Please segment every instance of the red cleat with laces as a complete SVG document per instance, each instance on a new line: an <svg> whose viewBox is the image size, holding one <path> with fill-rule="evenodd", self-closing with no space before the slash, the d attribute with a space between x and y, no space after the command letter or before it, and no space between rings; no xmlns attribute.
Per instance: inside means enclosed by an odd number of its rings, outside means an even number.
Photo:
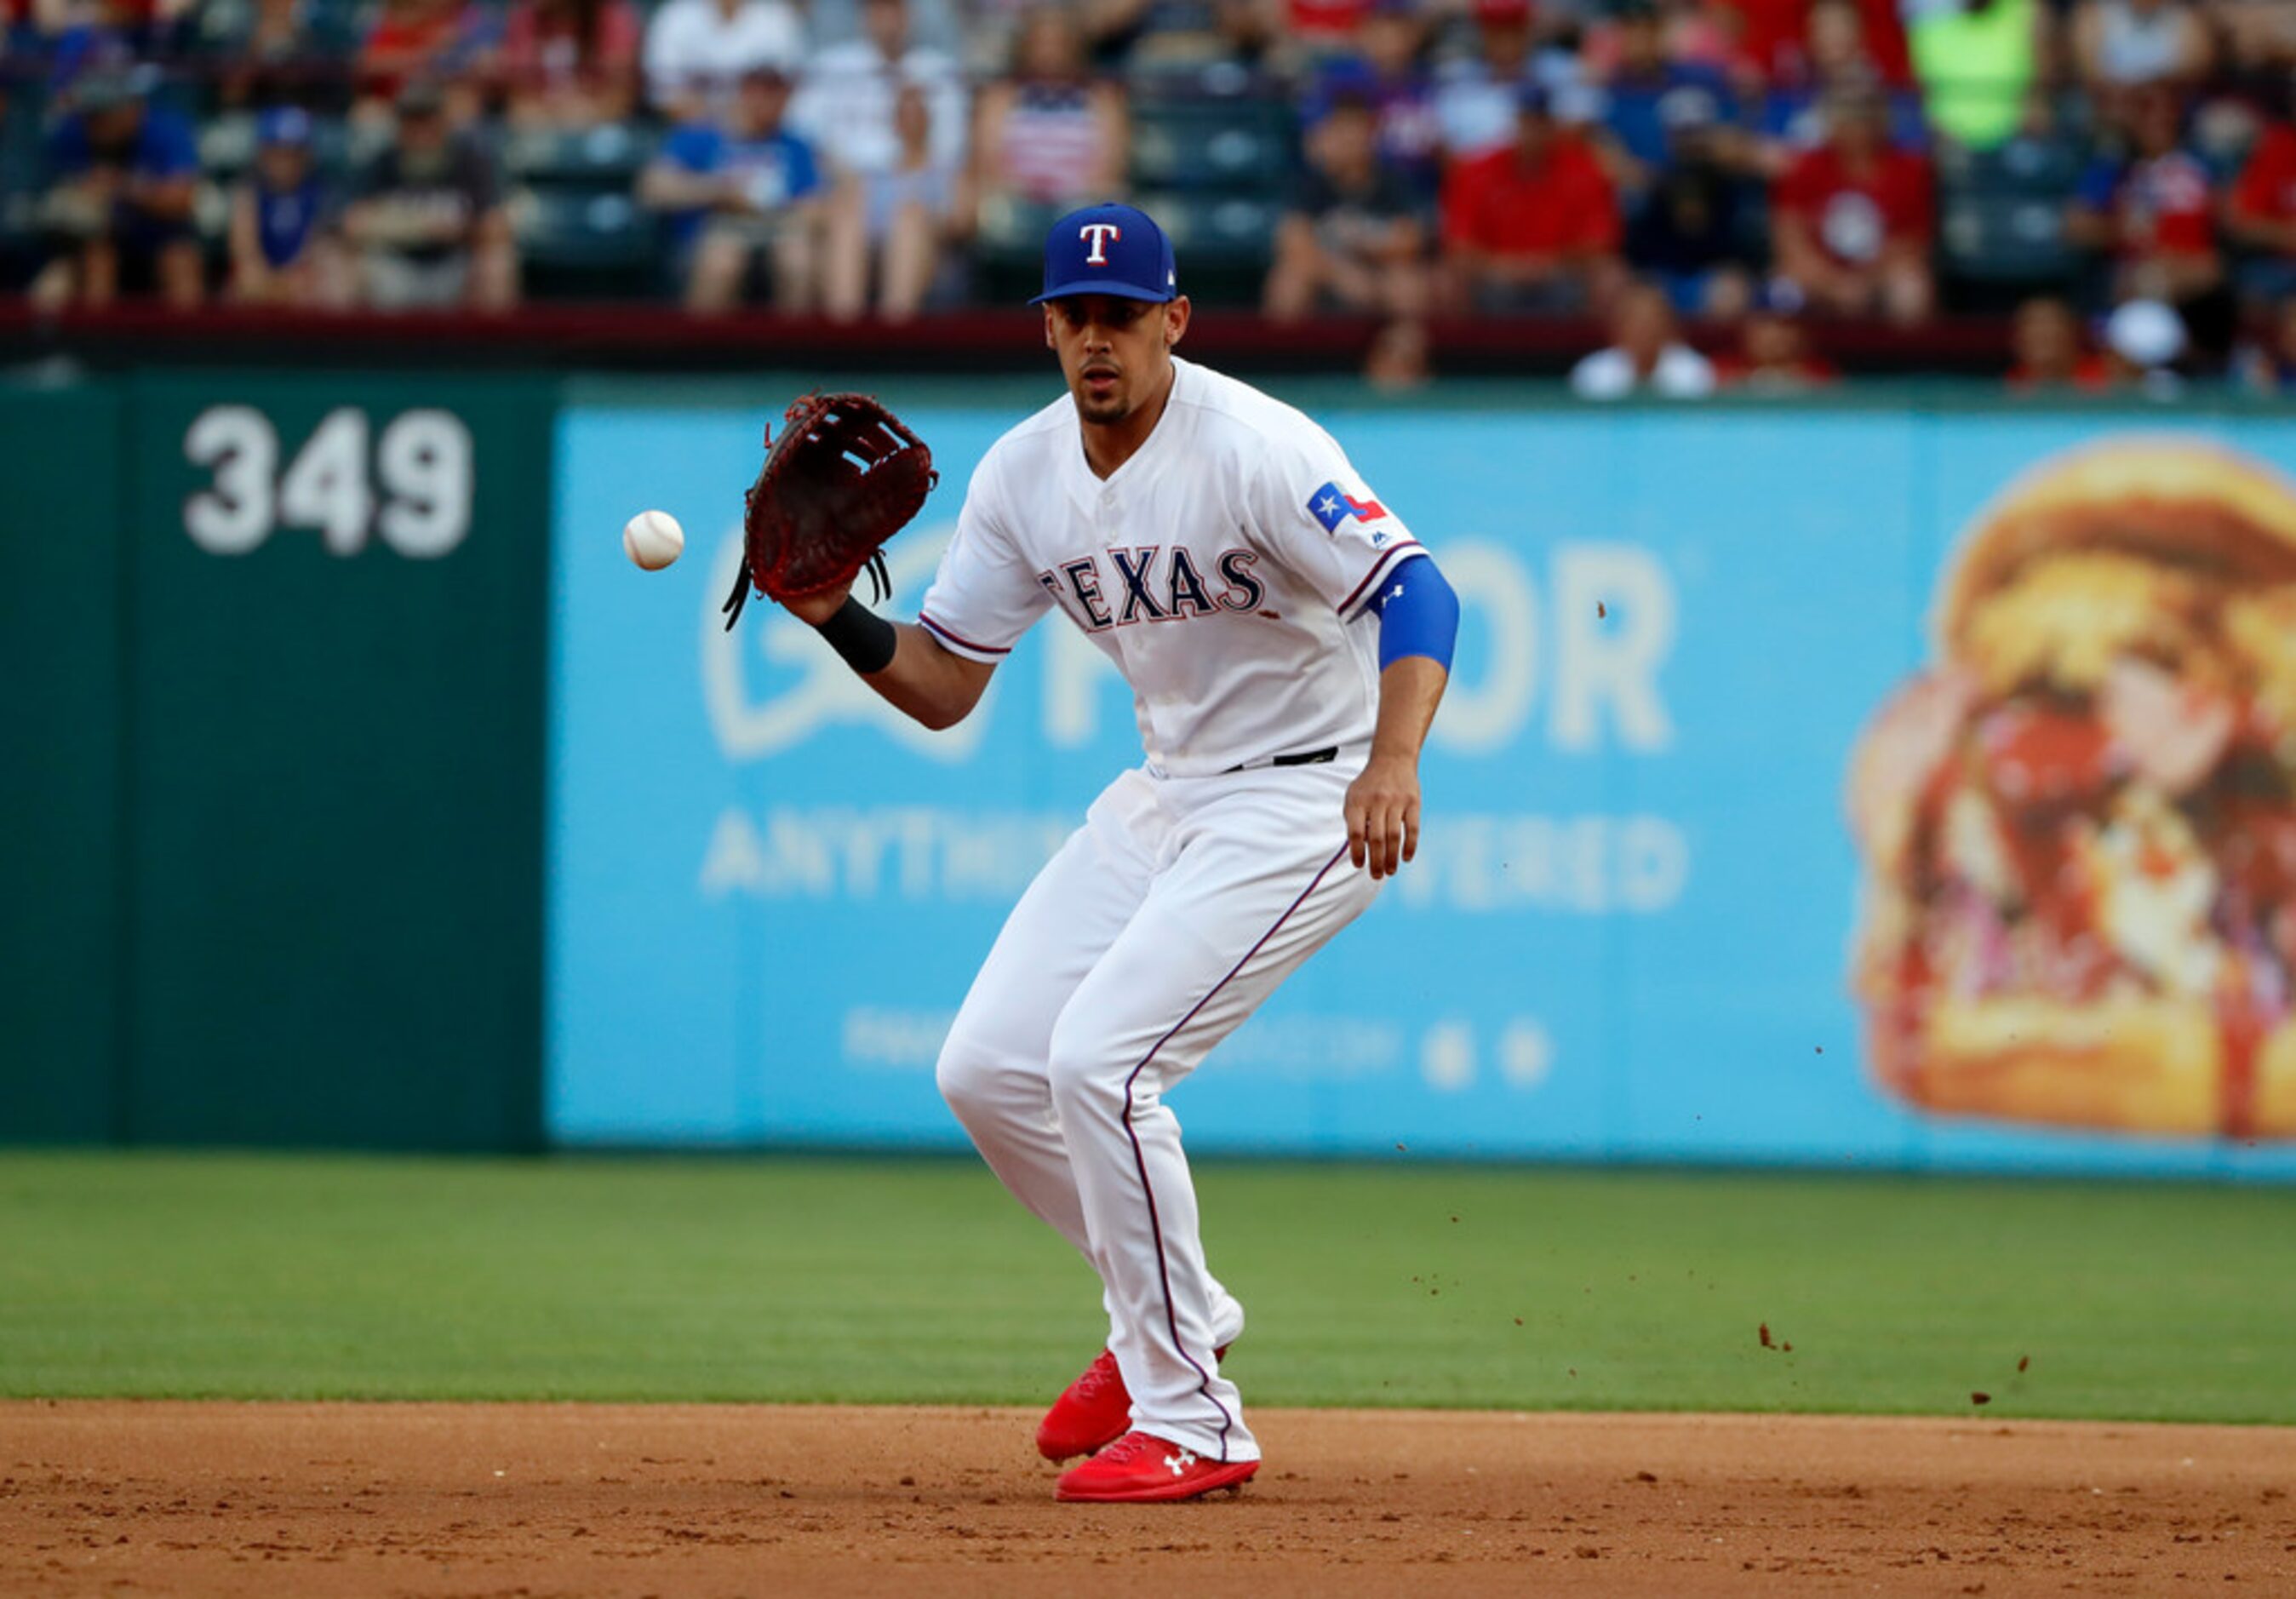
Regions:
<svg viewBox="0 0 2296 1599"><path fill-rule="evenodd" d="M1128 1432L1092 1458L1069 1469L1060 1477L1055 1497L1063 1502L1150 1503L1188 1500L1224 1488L1238 1488L1259 1470L1258 1460L1225 1463L1204 1459L1184 1447L1141 1431Z"/></svg>
<svg viewBox="0 0 2296 1599"><path fill-rule="evenodd" d="M1045 1415L1037 1431L1037 1447L1046 1459L1057 1462L1098 1451L1123 1435L1130 1424L1131 1400L1112 1352L1103 1349L1088 1367L1067 1388Z"/></svg>
<svg viewBox="0 0 2296 1599"><path fill-rule="evenodd" d="M1037 1428L1037 1445L1042 1456L1055 1462L1097 1452L1125 1434L1131 1422L1131 1399L1112 1353L1104 1349L1051 1406ZM1224 1359L1229 1345L1215 1349L1215 1359Z"/></svg>

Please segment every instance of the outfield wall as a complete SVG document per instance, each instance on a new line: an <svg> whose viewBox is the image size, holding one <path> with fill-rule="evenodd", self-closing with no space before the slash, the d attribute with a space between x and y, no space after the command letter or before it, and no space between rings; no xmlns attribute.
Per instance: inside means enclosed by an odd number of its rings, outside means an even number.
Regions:
<svg viewBox="0 0 2296 1599"><path fill-rule="evenodd" d="M1056 621L1025 640L972 721L934 736L894 719L800 627L755 607L734 636L717 627L762 419L820 373L710 385L213 371L0 391L0 656L19 688L0 724L0 1139L490 1148L605 1144L959 1146L930 1072L938 1040L1006 907L1100 786L1138 757L1128 695L1094 652ZM2038 461L2169 429L2296 472L2296 425L2274 413L2106 409L2052 413L1924 403L1587 411L1532 390L1458 387L1389 403L1347 386L1293 389L1444 562L1468 605L1457 675L1427 758L1423 857L1175 1098L1197 1149L1317 1154L1436 1154L2296 1177L2296 1145L2255 1135L2253 1095L2214 1085L2202 1126L2127 1135L1937 1116L1877 1087L1848 975L1862 879L1842 801L1850 750L1889 697L1932 652L1926 619L1949 554L1983 504ZM945 486L891 554L903 606L922 593L973 461L1046 386L913 380L878 385L936 447ZM668 573L638 574L619 554L621 521L652 504L684 519L693 547Z"/></svg>
<svg viewBox="0 0 2296 1599"><path fill-rule="evenodd" d="M538 1144L544 603L552 386L530 380L212 372L0 392L0 653L12 690L0 705L0 1140L504 1149Z"/></svg>
<svg viewBox="0 0 2296 1599"><path fill-rule="evenodd" d="M1325 1154L1435 1154L2292 1177L2296 1149L2249 1136L2232 1111L2203 1130L2143 1136L1939 1118L1876 1087L1847 972L1861 878L1842 798L1854 742L1931 649L1924 625L1948 551L1984 504L2036 463L2098 442L2177 429L2296 469L2296 431L2279 418L1884 408L1598 411L1440 400L1407 406L1316 404L1374 489L1436 552L1467 602L1458 668L1424 766L1428 819L1420 860L1175 1096L1194 1148ZM901 724L796 624L768 611L726 637L716 615L735 561L739 493L757 461L758 410L594 403L562 415L556 480L547 1125L562 1143L961 1144L931 1084L936 1045L1008 905L1103 783L1139 758L1127 692L1093 651L1055 619L1023 642L972 721L939 736ZM1024 409L922 392L905 407L945 467L944 485L893 554L899 607L915 606L980 452ZM693 553L660 578L631 571L613 536L626 513L658 504L686 522Z"/></svg>

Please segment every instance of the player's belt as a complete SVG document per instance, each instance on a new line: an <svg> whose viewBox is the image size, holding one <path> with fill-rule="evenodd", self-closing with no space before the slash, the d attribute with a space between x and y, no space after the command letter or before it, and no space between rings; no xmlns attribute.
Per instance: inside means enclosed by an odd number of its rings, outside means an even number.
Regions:
<svg viewBox="0 0 2296 1599"><path fill-rule="evenodd" d="M1278 755L1245 762L1226 769L1227 774L1259 768L1308 766L1330 763L1336 759L1338 746L1330 746L1316 750Z"/></svg>

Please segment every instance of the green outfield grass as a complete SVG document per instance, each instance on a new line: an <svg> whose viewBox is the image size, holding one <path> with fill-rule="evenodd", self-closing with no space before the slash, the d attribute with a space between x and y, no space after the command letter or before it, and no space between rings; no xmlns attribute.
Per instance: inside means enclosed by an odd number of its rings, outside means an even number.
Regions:
<svg viewBox="0 0 2296 1599"><path fill-rule="evenodd" d="M9 1395L1040 1402L1099 1345L1096 1284L970 1160L569 1159L510 1161L0 1153L0 1392ZM1253 1316L1231 1368L1254 1403L1967 1412L1972 1390L1993 1396L1985 1414L2296 1423L2296 1191L1786 1176L1530 1170L1419 1165L1405 1154L1382 1166L1206 1165L1199 1171L1212 1259Z"/></svg>

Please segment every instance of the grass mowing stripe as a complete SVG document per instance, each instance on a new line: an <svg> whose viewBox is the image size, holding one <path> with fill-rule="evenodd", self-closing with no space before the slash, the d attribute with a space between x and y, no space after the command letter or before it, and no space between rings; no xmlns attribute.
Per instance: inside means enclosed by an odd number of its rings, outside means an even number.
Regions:
<svg viewBox="0 0 2296 1599"><path fill-rule="evenodd" d="M1101 1341L1096 1286L1084 1266L970 1161L579 1159L476 1162L282 1156L0 1153L0 1393L14 1396L456 1398L1032 1403L1050 1396ZM1374 1167L1206 1164L1199 1169L1210 1258L1252 1316L1230 1367L1253 1403L1914 1412L1966 1410L1972 1390L1994 1396L1987 1414L2296 1423L2294 1192L2271 1189L1416 1166Z"/></svg>

